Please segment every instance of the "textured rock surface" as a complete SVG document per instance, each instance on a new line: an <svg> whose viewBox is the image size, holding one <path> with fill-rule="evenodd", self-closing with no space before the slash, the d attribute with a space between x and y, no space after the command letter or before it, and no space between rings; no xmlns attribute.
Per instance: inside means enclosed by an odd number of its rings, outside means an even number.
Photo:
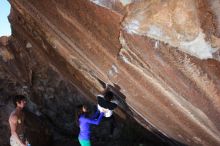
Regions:
<svg viewBox="0 0 220 146"><path fill-rule="evenodd" d="M219 47L219 10L218 1L194 0L132 0L128 1L86 0L67 0L59 1L11 0L12 10L10 16L10 20L12 27L12 45L8 44L10 49L2 47L0 51L1 59L1 66L18 82L30 88L32 101L39 106L46 106L48 102L52 102L68 111L71 105L82 101L83 97L91 101L95 101L95 96L102 88L100 80L114 86L114 90L119 94L118 99L120 103L120 108L117 112L119 116L124 117L123 112L127 112L143 126L163 139L162 134L175 140L188 145L194 145L215 146L220 145L220 122L219 118L220 110L220 78ZM47 115L62 117L66 115L59 114L58 107L48 107ZM73 90L78 90L79 98L63 98L71 94ZM69 93L56 93L57 88L66 87L61 90ZM61 100L66 100L70 105L63 105ZM35 94L45 93L39 97L33 96ZM53 85L53 88L45 88L49 85ZM38 56L35 63L33 57ZM40 76L33 80L35 76ZM56 122L56 118L51 120ZM211 58L206 60L203 58Z"/></svg>
<svg viewBox="0 0 220 146"><path fill-rule="evenodd" d="M125 19L124 24L125 29L130 33L134 33L140 35L147 36L154 39L159 40L172 46L176 47L185 52L202 59L213 58L212 54L218 50L219 46L212 46L208 40L210 40L210 37L206 38L204 31L201 27L201 22L204 20L199 19L199 11L198 7L206 4L205 2L188 0L170 0L166 1L156 0L148 0L144 1L138 2L129 7L128 11L128 15ZM210 29L209 31L210 35L214 33L214 27L211 33ZM203 14L206 8L202 8L202 12Z"/></svg>
<svg viewBox="0 0 220 146"><path fill-rule="evenodd" d="M25 124L27 128L27 135L33 146L42 146L47 145L59 146L63 145L68 146L75 145L79 145L77 140L78 130L75 121L75 114L76 105L83 103L91 104L91 110L95 104L88 103L83 95L78 92L76 88L58 74L54 68L50 67L47 63L35 50L38 50L27 42L21 39L24 37L20 37L19 41L11 37L12 38L1 37L0 50L5 52L14 58L6 61L2 57L0 69L0 79L1 83L0 90L0 119L1 123L0 125L1 129L0 134L1 137L0 142L1 146L8 146L10 133L9 132L8 118L10 113L14 108L9 95L20 94L25 94L28 98L28 106L25 113L26 117ZM121 119L117 118L117 127L112 138L107 137L108 133L108 122L103 121L99 127L95 127L91 130L94 132L92 139L94 145L113 145L117 146L124 145L136 145L140 144L147 145L169 145L169 143L163 142L151 132L145 130L135 122L128 116L125 121ZM27 66L21 69L21 65ZM29 74L28 78L24 77ZM113 139L115 141L108 142ZM21 49L15 49L17 48L23 48Z"/></svg>

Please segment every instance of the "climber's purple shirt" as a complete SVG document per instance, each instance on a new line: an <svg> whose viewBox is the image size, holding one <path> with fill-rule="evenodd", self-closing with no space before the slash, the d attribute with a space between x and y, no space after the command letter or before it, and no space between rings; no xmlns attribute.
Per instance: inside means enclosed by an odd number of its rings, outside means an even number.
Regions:
<svg viewBox="0 0 220 146"><path fill-rule="evenodd" d="M86 118L85 115L81 115L79 119L80 128L79 139L84 140L89 140L90 138L90 124L93 124L98 125L100 122L104 114L105 113L100 113L100 114L98 118L99 119L96 119Z"/></svg>

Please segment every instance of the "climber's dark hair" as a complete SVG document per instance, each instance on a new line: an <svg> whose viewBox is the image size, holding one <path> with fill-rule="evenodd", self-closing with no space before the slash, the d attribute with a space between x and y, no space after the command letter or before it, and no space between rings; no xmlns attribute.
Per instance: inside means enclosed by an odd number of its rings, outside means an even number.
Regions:
<svg viewBox="0 0 220 146"><path fill-rule="evenodd" d="M13 103L16 108L17 106L17 102L20 103L21 101L26 99L27 98L23 95L14 95L16 96L12 96Z"/></svg>
<svg viewBox="0 0 220 146"><path fill-rule="evenodd" d="M84 114L86 118L87 116L88 118L88 106L83 104L79 104L81 105L77 105L77 109L75 119L77 126L79 126L79 120L80 116ZM85 112L84 113L83 108L86 108L87 112Z"/></svg>
<svg viewBox="0 0 220 146"><path fill-rule="evenodd" d="M85 105L81 104L77 106L77 118L79 118L83 113L84 115L83 107L87 107Z"/></svg>
<svg viewBox="0 0 220 146"><path fill-rule="evenodd" d="M104 97L107 101L111 101L113 99L114 95L111 91L108 91L104 93Z"/></svg>

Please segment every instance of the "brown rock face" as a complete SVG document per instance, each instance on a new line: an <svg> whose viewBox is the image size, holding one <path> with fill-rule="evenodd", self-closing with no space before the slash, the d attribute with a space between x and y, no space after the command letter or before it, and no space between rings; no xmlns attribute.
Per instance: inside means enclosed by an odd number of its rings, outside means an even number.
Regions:
<svg viewBox="0 0 220 146"><path fill-rule="evenodd" d="M0 49L1 65L14 79L31 87L33 83L33 66L45 69L51 67L58 82L65 79L65 87L73 86L78 90L80 95L94 102L96 94L103 89L101 82L110 83L117 94L120 108L117 112L119 116L123 117L122 112L129 114L147 129L161 137L166 136L187 145L220 146L220 79L219 44L220 37L219 26L220 26L218 1L198 0L123 0L116 1L98 0L71 0L55 1L47 0L42 1L30 0L11 0L12 11L9 18L12 26L12 32L11 43L8 44L6 38L1 38ZM39 106L43 101L36 97L35 99ZM33 88L33 91L38 92L44 88ZM52 88L50 92L55 92ZM32 59L37 61L33 63Z"/></svg>

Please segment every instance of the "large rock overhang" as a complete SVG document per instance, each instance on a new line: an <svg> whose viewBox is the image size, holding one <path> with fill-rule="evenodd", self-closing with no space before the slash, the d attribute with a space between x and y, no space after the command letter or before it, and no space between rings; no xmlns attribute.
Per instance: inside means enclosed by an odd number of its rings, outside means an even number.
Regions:
<svg viewBox="0 0 220 146"><path fill-rule="evenodd" d="M137 2L133 1L112 1L111 5L105 1L99 1L79 0L70 1L72 0L54 1L46 0L42 1L30 0L10 0L12 8L10 16L10 20L12 27L12 37L17 38L22 37L38 49L33 51L39 54L58 72L75 86L90 99L95 101L95 94L102 90L101 81L114 85L124 99L119 98L121 110L128 113L136 119L141 124L151 131L159 131L168 137L172 138L188 145L197 145L214 146L220 144L220 121L218 117L220 110L220 66L218 52L219 33L215 28L209 25L217 23L212 19L206 22L204 14L208 15L211 8L206 5L207 1L191 1L193 4L187 12L193 15L190 17L178 8L182 6L180 1L175 1L170 0L164 1L150 1L152 11L144 8L141 12L141 5L148 5L148 1ZM173 7L187 19L196 19L192 23L181 26L176 26L182 36L179 38L185 41L196 39L198 36L208 48L209 54L205 57L186 50L184 47L179 47L181 40L172 36L175 29L167 28L163 21L155 22L153 16L148 15L148 13L154 12L156 8L164 9L164 14L171 11L169 7ZM139 12L144 15L145 13L152 24L155 23L161 29L167 29L165 36L153 36L158 34L151 32L156 32L149 24L145 24L143 18L137 19L143 23L142 27L135 27L135 30L129 31L130 24L136 16L140 16ZM184 27L196 27L191 31L185 31ZM165 40L166 36L175 39L175 41ZM186 0L182 2L187 9L187 5ZM213 38L206 44L207 38ZM207 60L200 60L204 58L212 58ZM163 14L158 12L158 17ZM103 4L100 6L96 4ZM139 10L135 11L137 7Z"/></svg>

